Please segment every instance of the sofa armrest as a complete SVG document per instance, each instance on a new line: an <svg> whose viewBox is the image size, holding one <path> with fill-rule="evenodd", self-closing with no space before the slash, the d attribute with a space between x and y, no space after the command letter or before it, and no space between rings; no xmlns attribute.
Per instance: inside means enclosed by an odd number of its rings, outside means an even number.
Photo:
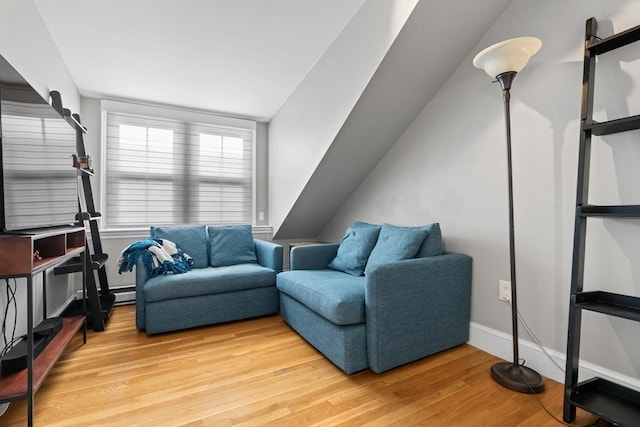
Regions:
<svg viewBox="0 0 640 427"><path fill-rule="evenodd" d="M283 270L283 247L280 245L275 243L257 239L254 239L257 259L258 262L261 266L273 269L277 274Z"/></svg>
<svg viewBox="0 0 640 427"><path fill-rule="evenodd" d="M136 300L136 328L139 330L145 330L145 304L143 292L143 287L147 280L147 271L141 258L139 258L136 265L135 270L135 278Z"/></svg>
<svg viewBox="0 0 640 427"><path fill-rule="evenodd" d="M328 265L333 259L336 256L339 244L337 243L323 243L319 244L313 244L293 247L290 252L290 270L317 270L326 269Z"/></svg>
<svg viewBox="0 0 640 427"><path fill-rule="evenodd" d="M468 255L449 253L439 256L407 260L381 265L367 273L365 284L366 319L367 327L367 347L369 362L371 369L378 373L468 341L469 334L472 260Z"/></svg>

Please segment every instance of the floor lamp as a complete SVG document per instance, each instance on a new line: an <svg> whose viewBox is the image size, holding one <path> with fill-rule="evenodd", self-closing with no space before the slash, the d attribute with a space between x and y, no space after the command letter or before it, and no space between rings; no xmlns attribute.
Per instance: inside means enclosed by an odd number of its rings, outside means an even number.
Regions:
<svg viewBox="0 0 640 427"><path fill-rule="evenodd" d="M510 89L515 76L522 70L529 60L540 48L542 43L539 39L532 37L520 37L501 42L487 48L478 54L473 61L473 65L477 68L482 69L491 77L496 79L500 83L503 95L506 131L507 153L509 215L509 237L511 288L512 330L513 338L513 362L503 362L493 365L491 369L492 378L498 383L512 390L524 393L538 393L543 391L545 387L543 377L532 369L520 364L518 352L518 320L514 239L512 165L510 118Z"/></svg>

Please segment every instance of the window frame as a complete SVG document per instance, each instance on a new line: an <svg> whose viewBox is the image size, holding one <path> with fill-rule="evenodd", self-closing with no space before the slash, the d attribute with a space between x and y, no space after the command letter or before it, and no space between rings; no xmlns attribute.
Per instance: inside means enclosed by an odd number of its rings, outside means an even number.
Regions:
<svg viewBox="0 0 640 427"><path fill-rule="evenodd" d="M159 119L196 125L203 124L234 130L249 131L252 139L251 144L251 225L256 227L257 180L256 159L257 145L257 122L252 120L223 116L208 112L185 110L173 107L148 105L130 102L107 100L101 100L101 116L100 183L100 209L102 213L101 229L107 232L122 232L126 233L148 231L148 226L137 226L125 227L117 225L109 225L109 219L106 213L107 197L107 179L109 172L107 165L107 114L112 113L144 116ZM216 225L215 222L208 225Z"/></svg>

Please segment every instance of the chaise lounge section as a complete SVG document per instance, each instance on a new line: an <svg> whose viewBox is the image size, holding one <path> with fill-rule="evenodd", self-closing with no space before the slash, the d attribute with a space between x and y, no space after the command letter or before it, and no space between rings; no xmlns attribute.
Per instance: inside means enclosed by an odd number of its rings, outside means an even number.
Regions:
<svg viewBox="0 0 640 427"><path fill-rule="evenodd" d="M379 226L356 222L348 231L340 244L316 244L292 248L290 256L291 270L278 274L277 285L280 292L280 313L284 320L307 341L348 375L370 367L377 374L468 341L469 333L472 259L467 255L443 252L439 223L418 227Z"/></svg>

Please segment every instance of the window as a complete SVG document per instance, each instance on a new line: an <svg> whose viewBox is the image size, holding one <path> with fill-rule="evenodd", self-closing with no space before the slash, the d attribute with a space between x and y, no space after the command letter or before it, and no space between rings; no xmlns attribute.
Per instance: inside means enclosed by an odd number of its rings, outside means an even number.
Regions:
<svg viewBox="0 0 640 427"><path fill-rule="evenodd" d="M106 132L105 139L105 183L103 190L104 228L140 228L152 225L199 224L227 224L252 223L254 169L253 162L255 123L239 119L244 128L187 120L111 111L107 109L105 113ZM213 122L216 117L197 113Z"/></svg>

